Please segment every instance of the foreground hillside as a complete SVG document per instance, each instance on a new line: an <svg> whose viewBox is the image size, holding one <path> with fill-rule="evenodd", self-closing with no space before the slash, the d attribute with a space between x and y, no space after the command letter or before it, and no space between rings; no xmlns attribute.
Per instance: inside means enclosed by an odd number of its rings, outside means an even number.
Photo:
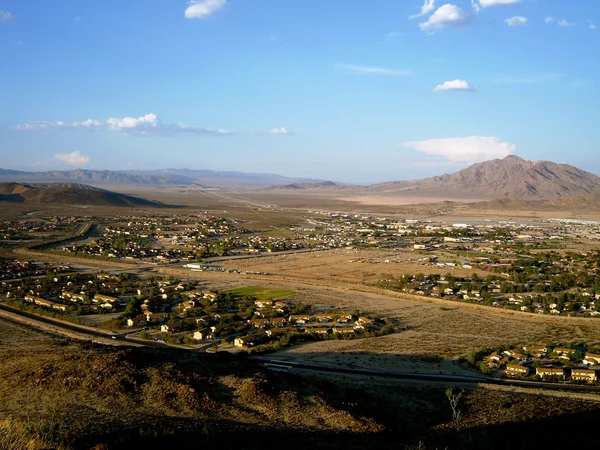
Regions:
<svg viewBox="0 0 600 450"><path fill-rule="evenodd" d="M14 203L36 204L77 205L112 206L129 206L162 207L167 206L158 203L132 196L122 194L81 184L73 183L22 184L18 183L0 183L0 201Z"/></svg>
<svg viewBox="0 0 600 450"><path fill-rule="evenodd" d="M173 449L200 448L206 444L223 448L296 448L317 447L363 449L366 444L375 448L415 449L419 441L426 444L423 449L442 448L538 448L532 444L598 442L591 433L586 433L600 417L600 405L594 402L473 390L465 395L462 405L464 417L459 433L449 427L450 414L442 387L397 384L375 379L344 379L337 376L330 381L269 372L248 359L227 354L206 355L181 351L106 346L51 337L0 319L0 448L113 449L157 448L166 445ZM564 430L577 428L579 432L565 435Z"/></svg>

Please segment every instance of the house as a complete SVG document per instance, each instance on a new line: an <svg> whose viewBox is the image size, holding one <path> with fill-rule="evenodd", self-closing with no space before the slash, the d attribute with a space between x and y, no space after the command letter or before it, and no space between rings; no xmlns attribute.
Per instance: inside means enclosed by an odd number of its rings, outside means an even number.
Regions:
<svg viewBox="0 0 600 450"><path fill-rule="evenodd" d="M64 291L58 296L63 299L68 299L72 301L73 302L83 302L87 301L87 296L83 294L71 292L69 291Z"/></svg>
<svg viewBox="0 0 600 450"><path fill-rule="evenodd" d="M311 317L308 315L290 315L289 317L289 321L292 322L302 325L305 324L311 320Z"/></svg>
<svg viewBox="0 0 600 450"><path fill-rule="evenodd" d="M596 370L586 369L572 369L571 376L572 379L578 381L583 381L594 382L598 379Z"/></svg>
<svg viewBox="0 0 600 450"><path fill-rule="evenodd" d="M503 354L518 360L523 360L527 358L520 352L516 350L507 350L503 352Z"/></svg>
<svg viewBox="0 0 600 450"><path fill-rule="evenodd" d="M332 321L333 319L332 315L328 314L315 314L310 318L313 320L322 323L326 323Z"/></svg>
<svg viewBox="0 0 600 450"><path fill-rule="evenodd" d="M156 321L156 322L164 320L168 318L170 314L166 313L154 313L150 311L148 311L144 314L146 315L146 319L148 322L152 321Z"/></svg>
<svg viewBox="0 0 600 450"><path fill-rule="evenodd" d="M239 347L251 347L259 344L264 341L268 339L268 335L263 332L259 332L261 333L257 333L236 338L234 341L234 346Z"/></svg>
<svg viewBox="0 0 600 450"><path fill-rule="evenodd" d="M287 322L286 318L282 317L277 317L279 318L272 318L270 321L271 325L272 325L275 327L285 327L287 323Z"/></svg>
<svg viewBox="0 0 600 450"><path fill-rule="evenodd" d="M524 345L523 350L532 354L533 356L538 358L546 355L548 350L546 346L525 346Z"/></svg>
<svg viewBox="0 0 600 450"><path fill-rule="evenodd" d="M529 375L529 368L527 367L515 364L510 364L506 366L506 370L505 372L506 376L512 377L521 376L525 376Z"/></svg>
<svg viewBox="0 0 600 450"><path fill-rule="evenodd" d="M275 310L281 313L285 313L286 311L290 309L290 305L288 303L280 301L278 301L274 303Z"/></svg>
<svg viewBox="0 0 600 450"><path fill-rule="evenodd" d="M305 330L308 332L316 334L328 334L328 330L331 328L325 327L315 327Z"/></svg>
<svg viewBox="0 0 600 450"><path fill-rule="evenodd" d="M204 293L203 296L204 299L209 299L211 302L217 299L217 293L213 291L208 291Z"/></svg>
<svg viewBox="0 0 600 450"><path fill-rule="evenodd" d="M172 323L166 324L161 325L161 332L170 333L175 333L180 332L184 330L184 324L181 322L176 322Z"/></svg>
<svg viewBox="0 0 600 450"><path fill-rule="evenodd" d="M260 309L262 309L268 307L272 307L273 305L273 300L256 300L255 302L255 306Z"/></svg>
<svg viewBox="0 0 600 450"><path fill-rule="evenodd" d="M251 325L256 328L265 328L266 326L270 324L270 320L268 319L251 319L247 322Z"/></svg>
<svg viewBox="0 0 600 450"><path fill-rule="evenodd" d="M194 332L193 337L193 339L198 340L206 340L211 338L212 337L212 333L210 329L211 328L205 328Z"/></svg>
<svg viewBox="0 0 600 450"><path fill-rule="evenodd" d="M547 368L540 367L536 368L536 375L544 379L551 378L557 378L564 379L565 377L565 373L564 369L560 368Z"/></svg>
<svg viewBox="0 0 600 450"><path fill-rule="evenodd" d="M40 297L30 295L26 295L24 298L26 302L34 303L36 305L51 309L59 310L65 312L67 308L65 305L48 300L44 299Z"/></svg>
<svg viewBox="0 0 600 450"><path fill-rule="evenodd" d="M560 356L565 356L567 357L577 352L576 351L575 349L559 347L557 347L552 351Z"/></svg>
<svg viewBox="0 0 600 450"><path fill-rule="evenodd" d="M289 328L285 328L283 329L275 329L267 330L266 333L270 338L278 338L287 335L290 330Z"/></svg>
<svg viewBox="0 0 600 450"><path fill-rule="evenodd" d="M592 365L600 365L600 354L587 353L583 361L585 363L583 364Z"/></svg>
<svg viewBox="0 0 600 450"><path fill-rule="evenodd" d="M488 356L486 362L492 367L498 367L502 361L503 357L496 352L494 352Z"/></svg>
<svg viewBox="0 0 600 450"><path fill-rule="evenodd" d="M333 328L333 332L335 333L344 334L355 334L355 328L352 326L337 326Z"/></svg>
<svg viewBox="0 0 600 450"><path fill-rule="evenodd" d="M95 303L108 303L113 304L118 302L120 300L116 297L114 297L100 294L96 294L92 300Z"/></svg>

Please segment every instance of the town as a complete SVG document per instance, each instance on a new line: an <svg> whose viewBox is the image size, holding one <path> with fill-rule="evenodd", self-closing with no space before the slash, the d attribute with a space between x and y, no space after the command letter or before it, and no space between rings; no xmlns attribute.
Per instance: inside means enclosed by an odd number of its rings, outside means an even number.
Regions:
<svg viewBox="0 0 600 450"><path fill-rule="evenodd" d="M196 349L198 343L204 343L203 349L218 345L243 348L257 347L261 344L277 344L260 347L258 351L275 350L302 340L359 338L393 333L396 327L392 321L384 318L371 318L356 311L345 311L313 305L304 305L293 301L293 291L254 287L248 287L226 292L218 292L200 287L199 283L152 277L144 279L125 273L61 273L65 268L57 267L42 277L24 277L15 282L3 281L0 287L0 294L6 298L5 303L14 308L81 324L98 326L117 332L130 329L135 331L127 334L133 338L148 339Z"/></svg>

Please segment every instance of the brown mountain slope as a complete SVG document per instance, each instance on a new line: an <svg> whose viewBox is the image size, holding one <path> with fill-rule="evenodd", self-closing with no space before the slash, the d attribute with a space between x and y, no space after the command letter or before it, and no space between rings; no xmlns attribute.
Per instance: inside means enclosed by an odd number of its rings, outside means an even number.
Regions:
<svg viewBox="0 0 600 450"><path fill-rule="evenodd" d="M0 201L15 203L37 204L80 205L111 206L125 206L134 207L138 206L151 207L165 207L166 205L131 196L113 192L85 185L73 183L22 184L18 183L0 183Z"/></svg>
<svg viewBox="0 0 600 450"><path fill-rule="evenodd" d="M476 164L456 173L419 180L385 183L368 187L363 191L388 195L419 196L454 198L492 199L513 198L531 200L550 200L565 197L600 194L600 177L566 164L559 164L547 161L527 161L519 157L512 155L501 160L497 159Z"/></svg>

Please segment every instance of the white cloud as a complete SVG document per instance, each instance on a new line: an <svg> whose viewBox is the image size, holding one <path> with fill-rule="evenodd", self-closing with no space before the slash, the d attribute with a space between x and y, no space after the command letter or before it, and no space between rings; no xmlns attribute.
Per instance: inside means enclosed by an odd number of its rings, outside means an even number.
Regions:
<svg viewBox="0 0 600 450"><path fill-rule="evenodd" d="M501 141L498 137L473 136L462 138L433 139L414 142L407 142L400 145L411 148L426 155L431 158L445 162L456 163L471 163L480 162L491 159L503 158L513 153L516 149L516 145L506 142Z"/></svg>
<svg viewBox="0 0 600 450"><path fill-rule="evenodd" d="M563 19L558 22L558 26L561 27L574 27L575 25L576 24L567 21Z"/></svg>
<svg viewBox="0 0 600 450"><path fill-rule="evenodd" d="M527 18L520 16L514 16L514 17L507 19L505 19L505 21L508 25L512 27L515 26L519 26L524 25L528 22Z"/></svg>
<svg viewBox="0 0 600 450"><path fill-rule="evenodd" d="M474 11L477 13L480 11L480 6L477 0L471 0L471 4Z"/></svg>
<svg viewBox="0 0 600 450"><path fill-rule="evenodd" d="M221 9L227 4L227 0L191 0L188 2L188 6L185 11L185 17L189 19L205 19L209 17L213 14Z"/></svg>
<svg viewBox="0 0 600 450"><path fill-rule="evenodd" d="M289 135L294 134L290 130L284 127L278 127L280 128L276 128L272 129L269 133L271 134L278 135Z"/></svg>
<svg viewBox="0 0 600 450"><path fill-rule="evenodd" d="M544 21L545 21L546 24L552 24L554 22L554 18L550 16L549 16L547 17L546 17Z"/></svg>
<svg viewBox="0 0 600 450"><path fill-rule="evenodd" d="M470 86L468 82L463 80L456 79L452 81L447 81L442 84L435 87L434 92L460 91L474 91L475 89L471 86Z"/></svg>
<svg viewBox="0 0 600 450"><path fill-rule="evenodd" d="M66 154L55 154L54 157L59 160L71 166L82 166L87 165L90 161L90 157L83 155L78 151L74 151L74 152Z"/></svg>
<svg viewBox="0 0 600 450"><path fill-rule="evenodd" d="M89 119L80 122L44 121L31 122L13 127L16 131L56 131L60 130L109 131L122 132L134 136L152 136L196 135L219 136L238 134L242 132L232 130L207 128L194 126L189 126L181 123L177 124L164 124L156 114L150 113L140 117L111 118L101 121ZM292 134L289 130L283 127L272 130L268 134ZM274 130L278 130L278 133L273 133Z"/></svg>
<svg viewBox="0 0 600 450"><path fill-rule="evenodd" d="M589 29L592 30L596 30L598 28L595 24L591 23L590 22Z"/></svg>
<svg viewBox="0 0 600 450"><path fill-rule="evenodd" d="M337 66L342 70L349 72L364 74L379 75L405 76L409 75L413 72L408 69L392 69L384 67L366 66L347 64Z"/></svg>
<svg viewBox="0 0 600 450"><path fill-rule="evenodd" d="M409 16L409 19L414 19L428 14L435 9L435 0L425 0L425 1L422 7L420 13L413 15Z"/></svg>
<svg viewBox="0 0 600 450"><path fill-rule="evenodd" d="M459 27L464 25L470 20L470 15L458 6L451 4L444 4L431 15L427 21L419 24L419 27L424 31L430 32L437 29L441 29L448 26L455 27Z"/></svg>
<svg viewBox="0 0 600 450"><path fill-rule="evenodd" d="M504 5L509 5L518 3L522 1L523 0L480 0L480 2L481 6L485 8L488 7Z"/></svg>
<svg viewBox="0 0 600 450"><path fill-rule="evenodd" d="M10 21L15 19L15 16L11 13L8 11L4 10L0 10L0 21Z"/></svg>
<svg viewBox="0 0 600 450"><path fill-rule="evenodd" d="M529 74L518 76L511 76L501 75L496 77L492 82L503 84L532 84L545 82L555 80L564 77L565 75L561 73L539 73L535 74Z"/></svg>
<svg viewBox="0 0 600 450"><path fill-rule="evenodd" d="M116 118L109 118L106 122L109 128L116 130L129 130L136 129L140 130L143 129L148 130L155 129L163 126L160 120L154 113L150 113L138 118L126 117L122 119Z"/></svg>

